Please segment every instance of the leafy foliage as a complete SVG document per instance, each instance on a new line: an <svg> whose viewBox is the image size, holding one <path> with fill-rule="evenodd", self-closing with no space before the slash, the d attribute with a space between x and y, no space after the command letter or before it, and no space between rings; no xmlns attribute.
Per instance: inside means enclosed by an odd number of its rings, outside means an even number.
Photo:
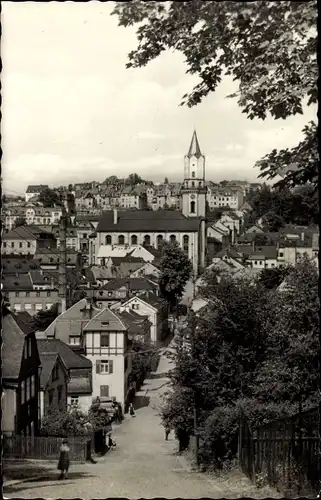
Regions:
<svg viewBox="0 0 321 500"><path fill-rule="evenodd" d="M41 331L46 330L47 327L55 320L58 315L58 304L54 304L49 310L42 310L37 313L30 321L33 326L35 330L39 330Z"/></svg>
<svg viewBox="0 0 321 500"><path fill-rule="evenodd" d="M182 251L177 242L164 242L162 246L162 255L159 266L160 272L159 284L161 293L171 307L176 307L178 299L182 297L185 286L191 276L192 270L192 265L186 254Z"/></svg>
<svg viewBox="0 0 321 500"><path fill-rule="evenodd" d="M94 431L100 430L106 427L110 424L111 420L110 416L107 410L98 405L92 405L89 410L88 415L88 419L91 425L91 429Z"/></svg>
<svg viewBox="0 0 321 500"><path fill-rule="evenodd" d="M55 205L60 205L61 203L60 196L56 191L49 188L45 188L40 194L39 196L39 200L43 203L45 207L52 207Z"/></svg>
<svg viewBox="0 0 321 500"><path fill-rule="evenodd" d="M192 418L194 404L198 409L198 426L196 430L200 437L200 460L220 467L235 456L237 449L238 421L241 406L245 410L248 418L253 426L296 412L298 400L307 406L314 401L318 391L319 377L318 355L319 351L319 308L317 271L313 263L305 257L294 267L263 271L255 281L242 277L235 279L223 274L218 282L216 272L209 274L202 295L210 301L199 317L189 313L187 326L179 332L172 357L176 366L170 374L171 390L163 404L161 415L164 423L175 428L182 424L189 433L193 432ZM277 285L284 277L288 286L285 291L276 290Z"/></svg>
<svg viewBox="0 0 321 500"><path fill-rule="evenodd" d="M73 409L70 411L64 411L56 408L46 414L42 420L41 433L42 435L53 436L84 436L89 434L92 430L92 426L87 415L79 409Z"/></svg>
<svg viewBox="0 0 321 500"><path fill-rule="evenodd" d="M121 26L139 25L137 32L138 48L130 53L127 67L143 67L166 50L179 50L184 56L188 73L198 76L199 81L192 91L184 95L182 103L190 107L199 104L210 92L215 91L226 74L239 84L237 92L226 97L237 99L242 111L250 119L256 118L265 119L268 114L277 119L303 113L303 103L310 105L317 102L317 83L318 75L317 52L317 5L315 1L303 2L283 1L223 2L194 0L187 2L145 2L137 1L117 3L113 13L117 15ZM317 151L316 124L310 123L304 130L305 138L299 145L291 150L273 151L257 164L261 170L261 177L274 178L280 168L291 167L289 171L279 185L285 187L311 182L316 183L317 173Z"/></svg>
<svg viewBox="0 0 321 500"><path fill-rule="evenodd" d="M285 221L283 217L279 215L272 211L269 211L268 213L263 216L262 221L263 226L266 232L278 232L281 228L285 226Z"/></svg>
<svg viewBox="0 0 321 500"><path fill-rule="evenodd" d="M26 219L23 217L19 217L15 220L14 227L16 228L22 226L24 226L26 223Z"/></svg>

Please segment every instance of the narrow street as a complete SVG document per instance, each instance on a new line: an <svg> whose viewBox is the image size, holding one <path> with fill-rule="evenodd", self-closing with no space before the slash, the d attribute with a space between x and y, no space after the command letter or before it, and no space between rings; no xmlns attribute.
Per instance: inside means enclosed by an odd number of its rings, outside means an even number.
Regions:
<svg viewBox="0 0 321 500"><path fill-rule="evenodd" d="M164 438L164 431L157 413L157 406L160 401L160 396L166 389L168 380L164 378L153 378L146 381L137 395L136 402L136 417L131 419L128 415L122 425L115 428L114 434L117 444L117 450L108 453L95 464L75 464L71 466L69 477L61 482L57 480L58 472L52 468L48 473L48 479L38 479L23 483L3 490L6 497L35 498L80 498L85 499L115 497L140 498L167 497L197 498L201 497L218 498L224 496L224 492L202 474L189 472L189 466L185 458L176 454L177 444L173 435L167 443ZM170 361L162 354L157 373L162 374L170 369Z"/></svg>

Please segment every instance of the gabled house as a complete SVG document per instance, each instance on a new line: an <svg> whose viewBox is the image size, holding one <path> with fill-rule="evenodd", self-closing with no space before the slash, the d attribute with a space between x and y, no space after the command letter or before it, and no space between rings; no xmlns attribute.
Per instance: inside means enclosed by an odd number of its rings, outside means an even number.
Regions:
<svg viewBox="0 0 321 500"><path fill-rule="evenodd" d="M158 296L158 285L145 278L117 278L112 280L111 280L99 290L98 294L103 290L107 292L107 298L110 300L119 300L126 299L132 296L137 296L145 294L147 292L151 292Z"/></svg>
<svg viewBox="0 0 321 500"><path fill-rule="evenodd" d="M28 202L31 198L35 197L39 197L41 193L42 192L47 189L49 189L49 186L47 185L29 185L25 193L25 201Z"/></svg>
<svg viewBox="0 0 321 500"><path fill-rule="evenodd" d="M260 226L254 225L250 227L249 227L246 232L247 233L252 233L259 234L264 233L264 231Z"/></svg>
<svg viewBox="0 0 321 500"><path fill-rule="evenodd" d="M276 246L264 246L260 247L256 247L248 257L247 261L253 269L260 269L273 268L278 266L278 250Z"/></svg>
<svg viewBox="0 0 321 500"><path fill-rule="evenodd" d="M133 310L138 314L142 316L147 316L151 324L151 334L150 341L156 343L164 339L169 334L168 319L168 307L165 300L152 293L147 293L141 296L135 296L121 303L115 304L111 306L112 309L120 312Z"/></svg>
<svg viewBox="0 0 321 500"><path fill-rule="evenodd" d="M41 364L35 334L32 328L4 307L2 319L2 385L3 389L2 398L2 432L7 435L19 434L20 435L33 436L38 434L39 428L39 416L38 412L39 402L39 383Z"/></svg>
<svg viewBox="0 0 321 500"><path fill-rule="evenodd" d="M57 410L66 411L67 409L67 388L69 380L69 373L62 359L58 353L40 353L41 367L42 367L40 379L40 418L46 416L48 412Z"/></svg>
<svg viewBox="0 0 321 500"><path fill-rule="evenodd" d="M131 278L146 277L154 276L152 277L156 278L160 278L161 273L159 269L154 263L155 262L145 262L128 276Z"/></svg>
<svg viewBox="0 0 321 500"><path fill-rule="evenodd" d="M38 349L41 357L46 356L55 356L59 355L64 367L68 373L67 394L67 405L80 407L78 408L87 413L92 403L92 365L91 361L73 351L70 347L60 340L52 338L37 338ZM62 367L60 364L59 373L59 378L51 382L56 384L48 389L54 391L50 397L48 391L48 398L52 397L52 403L57 402L59 398L59 388L63 383L64 378L62 371ZM65 397L61 394L61 398Z"/></svg>
<svg viewBox="0 0 321 500"><path fill-rule="evenodd" d="M232 248L225 248L219 252L215 255L212 261L215 264L220 263L218 262L223 261L231 265L235 268L241 268L245 267L242 261L242 256L236 249Z"/></svg>
<svg viewBox="0 0 321 500"><path fill-rule="evenodd" d="M131 372L132 367L131 360L131 344L128 339L128 328L116 314L109 309L104 309L87 323L83 330L85 338L85 354L88 360L90 360L93 366L93 376L92 383L93 391L92 395L94 399L98 397L115 397L118 402L124 404L126 399L128 386L128 378Z"/></svg>

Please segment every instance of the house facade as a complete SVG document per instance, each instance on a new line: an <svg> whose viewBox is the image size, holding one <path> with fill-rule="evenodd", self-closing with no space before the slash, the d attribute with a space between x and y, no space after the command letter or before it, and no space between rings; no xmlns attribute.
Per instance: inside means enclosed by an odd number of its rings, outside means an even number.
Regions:
<svg viewBox="0 0 321 500"><path fill-rule="evenodd" d="M132 367L131 356L131 348L128 339L128 329L117 315L112 311L108 309L103 309L92 319L87 324L83 330L85 341L85 356L92 362L93 368L93 376L92 383L93 391L92 395L94 399L98 397L115 397L117 401L124 405L126 399L128 386L128 378L131 372Z"/></svg>
<svg viewBox="0 0 321 500"><path fill-rule="evenodd" d="M69 379L68 371L62 360L62 359L58 353L40 353L41 367L42 367L40 379L40 420L49 413L47 412L60 411L67 411L67 390Z"/></svg>
<svg viewBox="0 0 321 500"><path fill-rule="evenodd" d="M25 193L25 201L28 202L31 198L40 196L41 192L49 188L49 186L47 185L29 185Z"/></svg>
<svg viewBox="0 0 321 500"><path fill-rule="evenodd" d="M3 388L2 403L2 432L6 435L11 435L16 434L30 436L34 436L38 434L39 428L39 416L40 372L41 364L34 332L27 324L19 320L17 316L11 313L8 309L4 307L2 319L2 384Z"/></svg>

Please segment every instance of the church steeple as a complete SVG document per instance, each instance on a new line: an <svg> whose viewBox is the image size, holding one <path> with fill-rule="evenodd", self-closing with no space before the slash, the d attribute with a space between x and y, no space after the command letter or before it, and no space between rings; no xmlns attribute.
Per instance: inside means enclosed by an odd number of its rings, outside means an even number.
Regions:
<svg viewBox="0 0 321 500"><path fill-rule="evenodd" d="M201 152L197 135L195 128L194 130L188 153L186 156L190 159L193 155L194 156L198 159L202 157L203 156Z"/></svg>

